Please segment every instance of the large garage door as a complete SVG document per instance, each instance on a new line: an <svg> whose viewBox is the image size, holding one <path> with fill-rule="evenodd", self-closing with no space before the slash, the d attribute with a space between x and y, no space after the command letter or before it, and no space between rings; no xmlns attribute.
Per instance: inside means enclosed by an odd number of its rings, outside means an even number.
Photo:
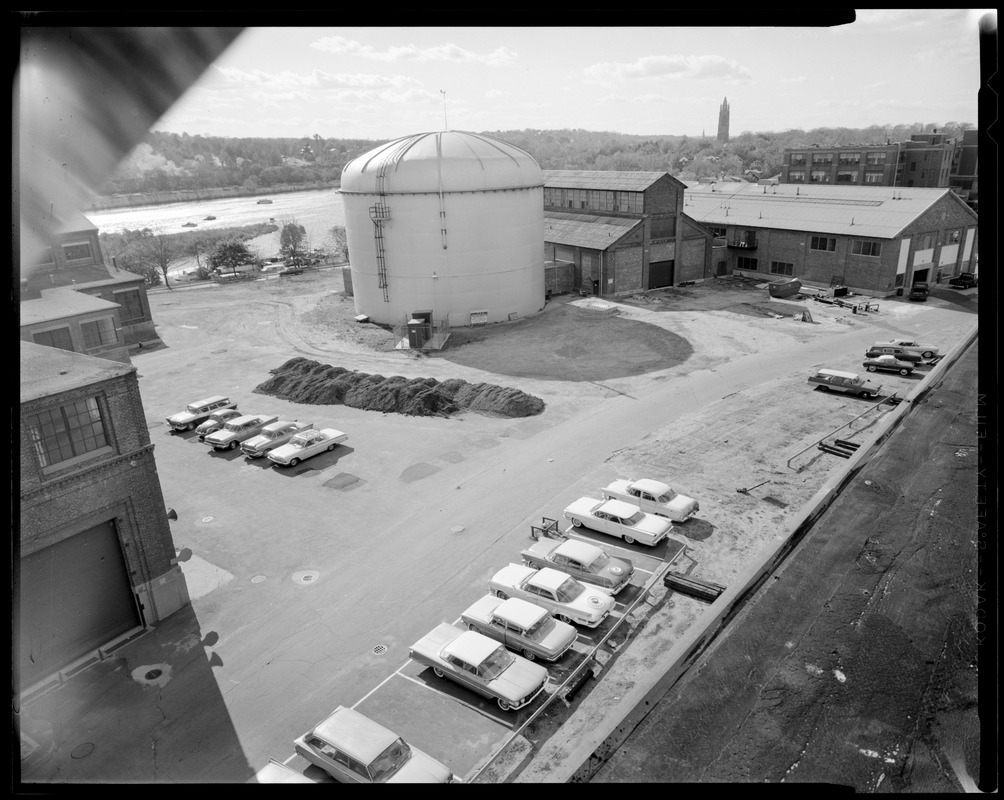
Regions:
<svg viewBox="0 0 1004 800"><path fill-rule="evenodd" d="M22 688L30 686L115 637L139 625L139 619L114 524L108 521L20 559L20 663Z"/></svg>
<svg viewBox="0 0 1004 800"><path fill-rule="evenodd" d="M673 283L675 260L671 259L666 261L650 262L649 267L649 284L647 288L651 289L671 286Z"/></svg>

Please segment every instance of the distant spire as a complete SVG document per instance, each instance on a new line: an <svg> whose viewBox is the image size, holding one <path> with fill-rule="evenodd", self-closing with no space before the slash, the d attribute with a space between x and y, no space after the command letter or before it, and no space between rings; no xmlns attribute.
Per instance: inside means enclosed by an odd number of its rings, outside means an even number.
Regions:
<svg viewBox="0 0 1004 800"><path fill-rule="evenodd" d="M729 138L729 122L730 108L726 97L723 101L722 105L720 109L717 138L719 142L723 144L728 142Z"/></svg>

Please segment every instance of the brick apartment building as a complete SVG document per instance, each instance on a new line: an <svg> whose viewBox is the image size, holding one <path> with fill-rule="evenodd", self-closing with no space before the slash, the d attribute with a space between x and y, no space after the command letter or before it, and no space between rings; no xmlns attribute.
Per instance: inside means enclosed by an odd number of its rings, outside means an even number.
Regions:
<svg viewBox="0 0 1004 800"><path fill-rule="evenodd" d="M942 188L948 186L956 144L944 134L935 133L913 134L908 142L844 146L788 148L784 152L779 182L795 184L814 184Z"/></svg>
<svg viewBox="0 0 1004 800"><path fill-rule="evenodd" d="M824 287L839 285L865 295L887 296L918 281L946 280L962 271L976 272L978 263L978 215L949 189L729 183L693 184L686 191L685 212L712 230L714 236L713 257L717 274L730 273L770 279L796 276L806 285Z"/></svg>
<svg viewBox="0 0 1004 800"><path fill-rule="evenodd" d="M979 130L965 130L961 141L957 142L948 184L973 210L978 212L978 144Z"/></svg>
<svg viewBox="0 0 1004 800"><path fill-rule="evenodd" d="M704 278L710 275L711 236L709 231L683 211L685 184L665 172L642 172L579 170L544 170L544 224L546 285L550 288L561 282L553 277L564 275L571 289L601 296L622 295Z"/></svg>
<svg viewBox="0 0 1004 800"><path fill-rule="evenodd" d="M15 689L25 698L60 684L189 602L185 579L175 560L175 551L134 366L24 341L20 342L20 508L18 530L13 542L14 564Z"/></svg>

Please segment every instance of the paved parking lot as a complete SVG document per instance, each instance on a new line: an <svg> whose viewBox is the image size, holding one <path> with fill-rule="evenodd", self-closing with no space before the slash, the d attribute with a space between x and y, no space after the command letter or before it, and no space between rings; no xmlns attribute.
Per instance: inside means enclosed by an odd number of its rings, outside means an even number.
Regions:
<svg viewBox="0 0 1004 800"><path fill-rule="evenodd" d="M433 677L408 660L408 647L439 622L450 621L485 592L492 573L518 557L540 517L559 517L565 505L621 476L667 479L702 502L700 517L679 527L682 542L674 568L726 584L759 551L835 466L815 451L791 468L786 462L831 430L866 423L883 408L807 390L804 375L815 366L853 364L866 344L881 333L923 331L948 344L975 323L971 315L949 304L901 305L876 319L821 322L819 328L772 317L754 318L725 310L654 312L625 304L617 314L688 339L694 354L683 362L607 380L514 379L468 364L377 350L339 330L354 331L343 319L317 315L345 305L323 273L297 285L218 288L154 294L154 315L166 347L135 357L165 500L179 515L171 527L193 595L192 607L25 710L26 729L39 745L25 768L29 781L245 782L270 759L293 760L292 740L340 705L356 705L465 777L510 737L525 712L502 714L496 706ZM295 355L374 373L515 385L547 402L542 416L513 420L465 414L457 418L409 418L348 408L300 405L253 393L273 368ZM189 434L170 434L163 420L194 398L229 393L246 413L269 412L347 431L348 443L291 469L273 468L235 452L214 453ZM581 533L656 569L669 553ZM700 615L700 604L682 599L664 634L667 645ZM560 725L562 703L536 721L533 736L553 735ZM128 735L108 730L107 706L136 724ZM626 621L624 639L644 635L645 605ZM625 650L606 647L602 659L625 659ZM82 744L94 744L85 759L70 756ZM766 479L763 490L740 493Z"/></svg>

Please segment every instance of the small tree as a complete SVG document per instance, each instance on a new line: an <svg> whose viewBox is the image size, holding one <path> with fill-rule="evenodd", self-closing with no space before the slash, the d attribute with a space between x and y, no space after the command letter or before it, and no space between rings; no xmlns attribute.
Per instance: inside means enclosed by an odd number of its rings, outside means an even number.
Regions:
<svg viewBox="0 0 1004 800"><path fill-rule="evenodd" d="M346 230L344 226L338 226L336 225L328 231L335 244L335 257L341 261L348 262L348 254Z"/></svg>
<svg viewBox="0 0 1004 800"><path fill-rule="evenodd" d="M302 259L306 254L306 231L304 226L293 220L283 224L280 234L280 255L286 259Z"/></svg>
<svg viewBox="0 0 1004 800"><path fill-rule="evenodd" d="M186 252L175 236L168 234L152 232L144 228L141 247L146 263L158 269L163 275L164 283L167 288L171 289L168 279L168 271L170 267L186 258Z"/></svg>
<svg viewBox="0 0 1004 800"><path fill-rule="evenodd" d="M248 264L256 263L256 258L246 243L236 240L217 243L207 258L207 263L210 269L222 271L230 271L236 275L239 267Z"/></svg>

